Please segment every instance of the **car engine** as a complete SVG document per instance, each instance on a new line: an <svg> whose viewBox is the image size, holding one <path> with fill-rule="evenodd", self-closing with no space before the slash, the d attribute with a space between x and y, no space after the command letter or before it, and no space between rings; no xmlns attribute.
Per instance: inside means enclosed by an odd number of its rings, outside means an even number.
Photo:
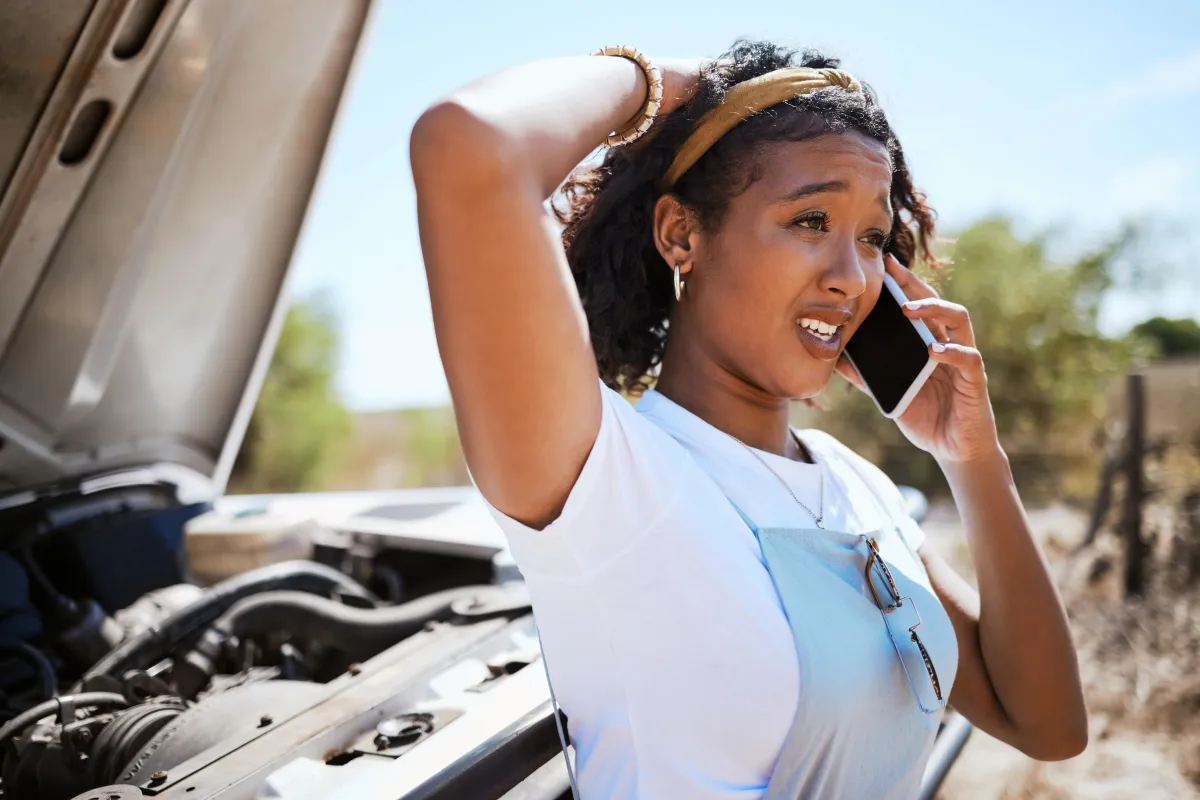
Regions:
<svg viewBox="0 0 1200 800"><path fill-rule="evenodd" d="M202 588L189 580L181 549L182 523L207 508L177 505L162 486L94 495L51 497L0 514L7 535L0 543L0 793L3 800L144 797L332 797L317 786L344 787L348 776L389 770L393 786L410 786L418 796L499 796L554 758L557 745L540 668L518 675L539 654L527 594L522 582L498 582L489 563L394 549L370 551L351 535L325 538L312 559L270 564ZM451 754L397 771L402 755L455 721ZM487 793L461 793L472 782L487 786ZM455 770L465 753L471 770ZM540 796L559 796L561 785Z"/></svg>

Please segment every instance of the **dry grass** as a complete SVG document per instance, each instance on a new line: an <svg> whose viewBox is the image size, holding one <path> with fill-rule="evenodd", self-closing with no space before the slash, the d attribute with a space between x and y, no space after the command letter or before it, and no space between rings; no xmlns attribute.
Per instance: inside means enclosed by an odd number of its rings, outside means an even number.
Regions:
<svg viewBox="0 0 1200 800"><path fill-rule="evenodd" d="M977 731L939 794L945 800L1020 800L1072 798L1136 798L1140 800L1200 798L1200 585L1188 586L1176 567L1189 544L1178 529L1182 519L1163 504L1147 513L1147 528L1157 532L1150 587L1146 599L1126 602L1120 595L1121 553L1116 536L1103 534L1093 546L1076 551L1082 532L1082 516L1060 508L1030 514L1058 576L1071 617L1089 709L1091 738L1088 750L1076 759L1060 763L1040 764ZM966 549L956 542L953 522L943 509L940 527L936 516L929 527L949 556L961 561Z"/></svg>

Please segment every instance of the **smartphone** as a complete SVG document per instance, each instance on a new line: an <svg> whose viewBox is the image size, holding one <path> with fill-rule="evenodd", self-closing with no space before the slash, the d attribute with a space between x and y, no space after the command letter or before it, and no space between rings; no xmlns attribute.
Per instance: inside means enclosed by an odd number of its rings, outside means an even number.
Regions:
<svg viewBox="0 0 1200 800"><path fill-rule="evenodd" d="M885 273L883 286L878 301L846 344L844 352L863 380L870 395L883 415L889 419L902 415L938 364L929 357L928 347L935 341L924 321L907 319L900 306L908 301L899 286L891 276Z"/></svg>

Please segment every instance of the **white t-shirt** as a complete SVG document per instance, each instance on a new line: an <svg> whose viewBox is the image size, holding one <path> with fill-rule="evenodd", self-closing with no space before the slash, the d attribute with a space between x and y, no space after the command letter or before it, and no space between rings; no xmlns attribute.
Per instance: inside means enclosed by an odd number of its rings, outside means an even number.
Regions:
<svg viewBox="0 0 1200 800"><path fill-rule="evenodd" d="M813 527L813 521L776 479L741 444L655 391L646 392L636 409L612 390L603 387L603 416L597 440L559 518L538 532L493 509L528 585L558 701L568 715L583 798L749 799L762 796L795 713L801 689L795 642L754 536L729 501L734 500L760 527ZM823 506L826 528L854 533L885 527L877 495L913 551L924 541L921 530L906 515L898 489L882 472L826 434L809 429L798 434L819 464L806 464L758 452L808 508Z"/></svg>

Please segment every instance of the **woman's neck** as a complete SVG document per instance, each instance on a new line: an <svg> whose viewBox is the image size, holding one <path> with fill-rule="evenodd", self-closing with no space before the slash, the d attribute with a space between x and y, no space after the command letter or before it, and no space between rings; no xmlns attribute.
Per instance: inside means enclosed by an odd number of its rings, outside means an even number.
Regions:
<svg viewBox="0 0 1200 800"><path fill-rule="evenodd" d="M772 396L719 366L710 359L683 348L673 350L669 344L655 388L658 392L719 430L754 448L800 461L811 461L791 432L789 420L790 400Z"/></svg>

